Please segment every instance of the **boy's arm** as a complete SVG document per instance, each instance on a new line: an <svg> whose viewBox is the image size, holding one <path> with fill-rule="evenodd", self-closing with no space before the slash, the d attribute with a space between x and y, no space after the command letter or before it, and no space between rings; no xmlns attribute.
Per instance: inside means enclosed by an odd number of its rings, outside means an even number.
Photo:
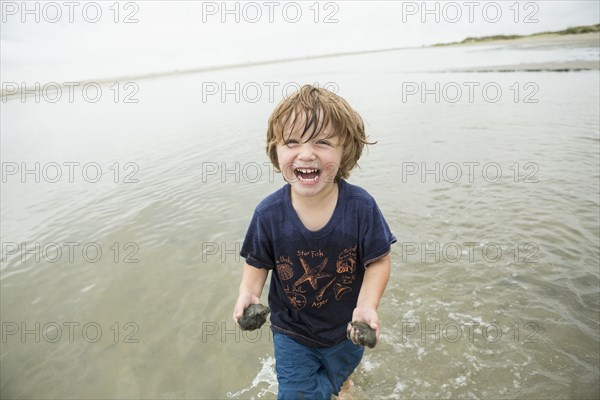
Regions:
<svg viewBox="0 0 600 400"><path fill-rule="evenodd" d="M242 280L239 289L239 295L234 307L233 316L234 321L238 324L238 319L242 317L244 311L250 304L259 304L261 294L268 274L268 270L251 266L244 262Z"/></svg>
<svg viewBox="0 0 600 400"><path fill-rule="evenodd" d="M389 252L386 256L370 264L366 269L357 302L357 305L353 312L352 321L362 321L368 323L372 328L376 330L376 335L379 340L379 321L377 311L380 300L390 277L390 255ZM354 337L354 332L351 332L351 337Z"/></svg>

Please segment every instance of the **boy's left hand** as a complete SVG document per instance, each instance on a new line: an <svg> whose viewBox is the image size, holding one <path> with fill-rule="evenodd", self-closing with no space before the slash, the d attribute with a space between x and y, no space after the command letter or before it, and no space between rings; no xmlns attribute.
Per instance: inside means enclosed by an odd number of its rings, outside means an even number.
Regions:
<svg viewBox="0 0 600 400"><path fill-rule="evenodd" d="M379 325L379 321L377 312L374 308L362 307L358 307L354 309L352 317L352 322L357 321L361 321L367 323L373 329L375 329L376 333L377 340L379 343L380 332ZM354 344L360 344L356 338L356 333L349 323L347 328L350 332L350 338Z"/></svg>

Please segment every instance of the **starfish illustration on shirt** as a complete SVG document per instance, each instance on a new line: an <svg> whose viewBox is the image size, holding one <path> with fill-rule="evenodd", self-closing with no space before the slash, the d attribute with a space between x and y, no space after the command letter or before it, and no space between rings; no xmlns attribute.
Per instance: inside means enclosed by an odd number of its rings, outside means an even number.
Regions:
<svg viewBox="0 0 600 400"><path fill-rule="evenodd" d="M332 275L329 273L322 273L323 270L327 264L328 259L326 258L314 269L301 257L299 257L300 261L305 272L294 284L295 287L309 280L309 282L313 289L316 290L318 285L318 279L323 278L329 277Z"/></svg>

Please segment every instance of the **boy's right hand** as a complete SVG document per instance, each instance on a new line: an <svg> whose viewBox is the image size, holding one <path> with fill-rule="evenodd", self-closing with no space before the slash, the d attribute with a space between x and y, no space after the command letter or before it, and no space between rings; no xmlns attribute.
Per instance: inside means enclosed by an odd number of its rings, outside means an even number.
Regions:
<svg viewBox="0 0 600 400"><path fill-rule="evenodd" d="M252 304L260 304L260 299L256 296L249 293L240 293L233 310L233 321L237 324L239 320L243 315L244 311Z"/></svg>

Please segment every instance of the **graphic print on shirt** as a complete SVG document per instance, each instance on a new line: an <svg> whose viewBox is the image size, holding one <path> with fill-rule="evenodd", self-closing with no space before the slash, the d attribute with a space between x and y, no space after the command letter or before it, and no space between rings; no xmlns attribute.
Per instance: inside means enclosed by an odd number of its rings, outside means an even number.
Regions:
<svg viewBox="0 0 600 400"><path fill-rule="evenodd" d="M336 273L341 274L340 281L334 285L334 292L335 298L338 302L345 293L348 293L352 291L351 285L354 281L356 277L354 273L356 266L356 250L357 246L345 249L338 255L338 259L336 263Z"/></svg>
<svg viewBox="0 0 600 400"><path fill-rule="evenodd" d="M296 256L302 269L292 262L292 257L286 256L279 256L276 262L276 272L282 282L287 281L284 290L292 306L298 311L302 309L308 304L313 308L320 308L330 301L326 296L327 291L331 289L334 297L337 302L347 293L353 292L352 285L356 278L356 245L342 250L338 255L334 269L333 265L327 270L329 258L320 250L297 250ZM295 276L300 275L294 282L290 280Z"/></svg>
<svg viewBox="0 0 600 400"><path fill-rule="evenodd" d="M326 290L329 286L335 282L337 278L333 278L333 279L323 286L319 291L316 296L316 300L319 301L321 301Z"/></svg>
<svg viewBox="0 0 600 400"><path fill-rule="evenodd" d="M337 278L334 277L334 278L324 285L322 287L317 293L315 297L316 299L311 305L311 307L316 308L320 308L324 305L328 303L329 299L323 299L323 295L324 295L326 290L330 285L334 283Z"/></svg>
<svg viewBox="0 0 600 400"><path fill-rule="evenodd" d="M356 250L357 246L352 247L354 248L349 248L345 249L339 254L338 259L336 263L336 273L346 273L348 272L353 273L355 269L356 265Z"/></svg>
<svg viewBox="0 0 600 400"><path fill-rule="evenodd" d="M335 298L338 302L344 294L352 291L351 287L347 286L343 286L342 284L338 283L337 282L334 286L334 290Z"/></svg>
<svg viewBox="0 0 600 400"><path fill-rule="evenodd" d="M295 309L299 311L304 308L307 302L306 297L300 292L301 288L290 288L288 285L285 289L286 294L290 302Z"/></svg>
<svg viewBox="0 0 600 400"><path fill-rule="evenodd" d="M291 279L293 276L293 263L289 257L280 256L276 264L277 273L281 280L284 281Z"/></svg>
<svg viewBox="0 0 600 400"><path fill-rule="evenodd" d="M318 286L318 280L322 278L330 277L331 273L322 273L323 269L327 266L327 257L313 269L309 264L301 255L308 256L323 256L322 251L314 252L305 252L299 251L297 255L303 268L304 274L291 285L287 284L284 289L291 305L298 311L304 308L307 304L306 291L302 288L302 284L308 282L315 291ZM293 264L289 257L280 256L277 263L277 273L282 281L290 280L293 275Z"/></svg>
<svg viewBox="0 0 600 400"><path fill-rule="evenodd" d="M328 258L325 258L317 267L313 269L302 257L298 257L305 272L294 284L294 286L299 286L304 282L308 281L314 290L317 290L318 284L318 279L329 277L331 276L331 274L322 272L327 264Z"/></svg>

